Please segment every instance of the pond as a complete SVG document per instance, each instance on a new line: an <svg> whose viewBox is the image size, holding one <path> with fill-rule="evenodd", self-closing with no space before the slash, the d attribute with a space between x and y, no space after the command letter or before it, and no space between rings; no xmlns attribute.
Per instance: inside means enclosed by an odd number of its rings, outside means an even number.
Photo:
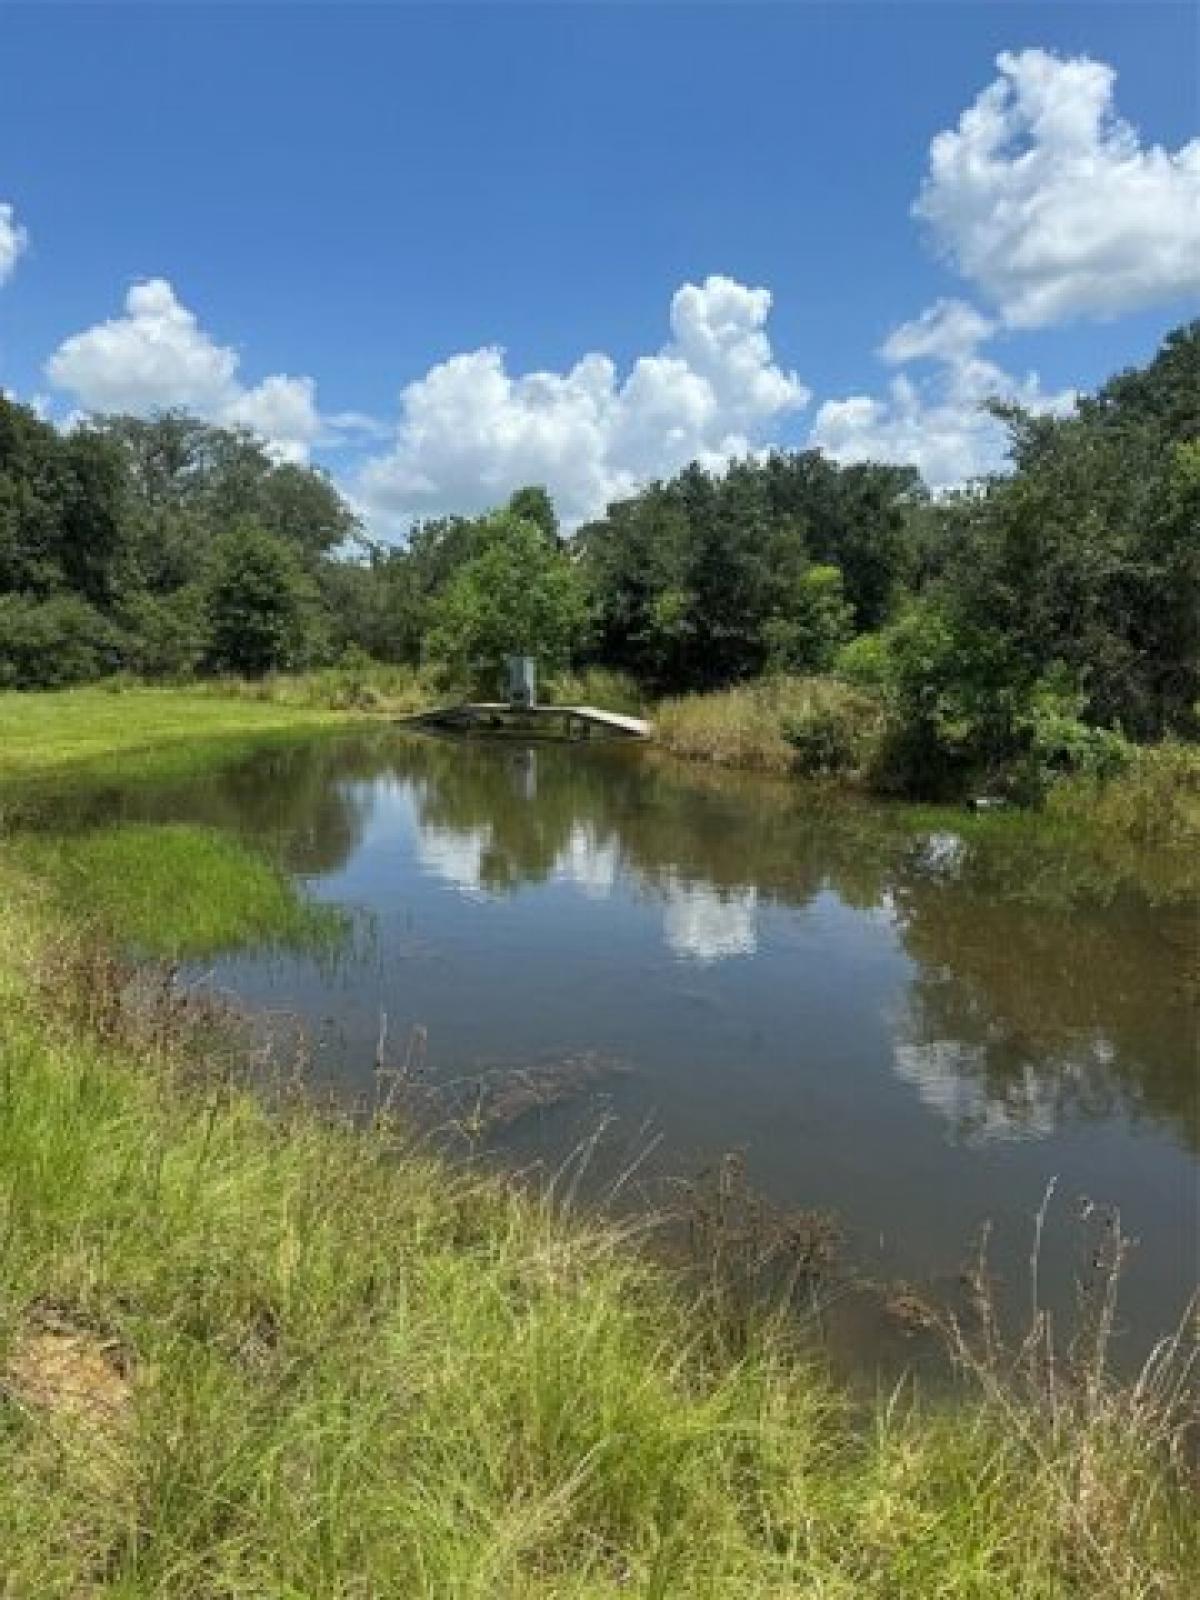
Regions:
<svg viewBox="0 0 1200 1600"><path fill-rule="evenodd" d="M1196 1279L1197 1069L1191 989L1196 969L1196 908L1163 865L1156 890L1086 850L1028 827L943 815L923 819L780 781L691 769L638 746L444 740L389 730L270 747L196 782L94 795L84 811L93 817L208 822L273 855L313 898L349 909L352 929L336 952L239 949L191 966L189 973L269 1016L305 1024L315 1074L350 1099L374 1094L380 1047L392 1068L407 1061L443 1114L510 1161L555 1169L588 1143L580 1184L595 1196L618 1184L619 1205L661 1203L665 1179L701 1173L729 1151L741 1152L750 1185L776 1206L834 1212L858 1271L878 1283L952 1288L981 1223L992 1222L996 1268L1016 1302L1026 1293L1032 1219L1052 1178L1057 1186L1041 1276L1064 1309L1081 1242L1072 1212L1086 1200L1119 1206L1125 1231L1136 1238L1120 1321L1129 1361L1177 1317ZM883 1341L879 1318L847 1310L847 1341Z"/></svg>

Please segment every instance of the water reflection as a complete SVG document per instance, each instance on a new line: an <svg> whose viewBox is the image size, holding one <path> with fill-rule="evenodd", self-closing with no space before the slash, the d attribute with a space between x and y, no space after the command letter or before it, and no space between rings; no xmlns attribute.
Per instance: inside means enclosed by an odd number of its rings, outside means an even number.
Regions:
<svg viewBox="0 0 1200 1600"><path fill-rule="evenodd" d="M1182 895L1158 904L1093 853L1019 826L978 830L945 817L916 828L893 811L815 795L795 785L686 768L633 748L447 742L383 731L272 747L196 783L82 793L43 820L57 827L123 819L201 822L231 831L277 858L319 897L370 913L370 947L348 946L336 971L301 956L231 954L211 967L212 980L273 1014L298 1015L318 1040L316 1065L347 1094L371 1092L382 1013L397 1041L420 1029L430 1087L448 1086L521 1064L560 1082L562 1063L604 1062L582 1081L625 1128L655 1130L655 1163L665 1175L695 1169L733 1145L747 1148L754 1182L782 1205L828 1206L885 1252L888 1271L953 1270L970 1229L985 1215L1023 1229L1050 1175L1069 1191L1120 1203L1144 1240L1136 1314L1156 1333L1194 1280L1194 1201L1199 1140L1193 997L1197 960L1194 903ZM544 1095L503 1136L517 1159L558 1159L580 1139L581 1126L558 1094Z"/></svg>
<svg viewBox="0 0 1200 1600"><path fill-rule="evenodd" d="M612 938L628 937L631 980L645 987L648 947L625 923L616 931L617 907L653 908L659 948L669 959L715 971L750 961L774 969L790 941L804 945L805 972L824 974L833 994L853 980L857 1006L886 1014L888 1068L953 1140L970 1145L1045 1138L1066 1123L1124 1117L1157 1119L1193 1149L1199 1142L1194 1044L1195 919L1189 900L1157 907L1132 890L1119 891L1091 857L1013 830L970 837L944 826L914 831L885 809L814 799L794 786L682 768L631 749L469 744L383 732L268 749L197 783L76 797L76 818L194 820L229 829L269 851L291 871L374 908L386 889L411 900L416 890L402 861L383 854L403 843L425 880L478 907L545 885L576 896L602 919L586 926L583 949L608 959ZM883 994L862 970L839 972L839 961L895 954L907 961L907 980ZM548 903L539 902L538 959L553 974L560 928ZM799 969L778 976L789 992L755 991L759 1019L783 1009ZM653 985L633 1007L642 1023L664 998Z"/></svg>
<svg viewBox="0 0 1200 1600"><path fill-rule="evenodd" d="M676 956L706 964L737 956L753 955L757 947L757 889L752 888L720 890L706 882L683 882L672 875L661 886L665 901L663 928L666 944Z"/></svg>

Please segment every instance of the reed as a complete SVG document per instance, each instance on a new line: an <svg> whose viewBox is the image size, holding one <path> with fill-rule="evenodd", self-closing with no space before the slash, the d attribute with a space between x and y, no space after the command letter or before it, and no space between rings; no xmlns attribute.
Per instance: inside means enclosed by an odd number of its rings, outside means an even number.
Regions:
<svg viewBox="0 0 1200 1600"><path fill-rule="evenodd" d="M830 678L784 678L770 678L719 692L668 700L659 707L654 720L659 743L677 755L718 765L765 771L857 779L866 776L878 751L884 721L882 708L872 695Z"/></svg>

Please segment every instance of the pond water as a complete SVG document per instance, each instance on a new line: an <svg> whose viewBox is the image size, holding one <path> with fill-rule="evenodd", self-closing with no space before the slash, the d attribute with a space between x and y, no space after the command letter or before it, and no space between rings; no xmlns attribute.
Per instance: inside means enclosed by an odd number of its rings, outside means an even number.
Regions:
<svg viewBox="0 0 1200 1600"><path fill-rule="evenodd" d="M1197 1054L1190 988L1196 974L1196 906L1185 894L1153 894L1109 863L1024 827L912 818L786 783L689 769L640 746L456 741L389 731L272 747L196 783L106 795L104 815L212 822L269 851L314 897L352 910L354 931L333 955L246 950L217 955L190 973L274 1016L307 1024L316 1073L351 1098L373 1094L382 1016L393 1066L420 1040L422 1078L461 1119L483 1108L489 1143L512 1161L558 1164L603 1123L583 1183L596 1191L626 1172L622 1204L655 1197L658 1180L699 1172L729 1150L742 1151L750 1184L776 1205L836 1212L858 1267L881 1282L951 1285L981 1223L992 1221L996 1265L1017 1300L1025 1293L1032 1218L1051 1179L1058 1180L1042 1278L1063 1302L1080 1247L1071 1212L1085 1198L1120 1206L1125 1231L1138 1239L1126 1282L1121 1326L1129 1359L1178 1315L1196 1280ZM530 1068L531 1096L495 1094L510 1068Z"/></svg>

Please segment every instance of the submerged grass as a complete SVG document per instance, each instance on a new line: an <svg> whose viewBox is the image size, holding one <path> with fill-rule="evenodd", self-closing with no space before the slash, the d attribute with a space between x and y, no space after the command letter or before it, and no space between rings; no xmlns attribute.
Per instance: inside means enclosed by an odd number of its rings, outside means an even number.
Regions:
<svg viewBox="0 0 1200 1600"><path fill-rule="evenodd" d="M192 958L248 946L320 947L334 942L346 928L341 911L305 900L282 871L231 837L214 829L182 824L126 824L74 834L17 834L10 848L15 859L51 887L64 911L77 918L98 921L110 938L144 956Z"/></svg>
<svg viewBox="0 0 1200 1600"><path fill-rule="evenodd" d="M0 845L0 1592L17 1600L77 1597L399 1596L443 1600L768 1597L1167 1600L1193 1594L1200 1544L1195 1500L1179 1451L1188 1349L1182 1337L1162 1351L1136 1390L1109 1382L1101 1339L1082 1364L1011 1357L997 1347L984 1300L978 1329L956 1334L965 1386L936 1404L906 1389L857 1406L833 1387L784 1321L740 1316L732 1338L719 1306L649 1261L630 1231L431 1157L392 1116L333 1119L291 1094L266 1109L237 1071L236 1039L204 1008L160 985L139 985L76 920L90 893L150 867L134 830L116 830L68 867ZM208 859L190 828L173 835L177 869ZM127 928L153 916L154 893L128 889ZM165 915L174 880L168 867L156 887Z"/></svg>

